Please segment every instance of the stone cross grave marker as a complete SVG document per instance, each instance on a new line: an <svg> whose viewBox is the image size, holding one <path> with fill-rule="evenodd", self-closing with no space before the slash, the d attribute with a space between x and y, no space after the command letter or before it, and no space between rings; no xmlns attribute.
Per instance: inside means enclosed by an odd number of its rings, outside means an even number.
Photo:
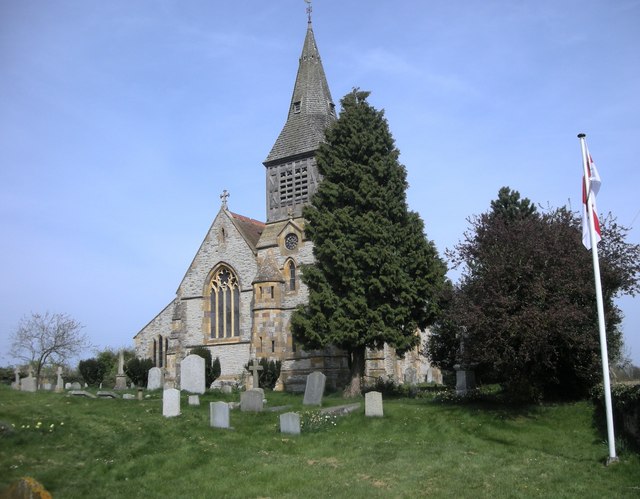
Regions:
<svg viewBox="0 0 640 499"><path fill-rule="evenodd" d="M383 417L383 409L382 392L372 391L365 394L365 416L370 417Z"/></svg>
<svg viewBox="0 0 640 499"><path fill-rule="evenodd" d="M230 419L229 415L230 411L229 404L223 401L219 401L215 402L210 402L210 426L217 428L230 428Z"/></svg>
<svg viewBox="0 0 640 499"><path fill-rule="evenodd" d="M148 379L147 390L156 390L164 387L164 378L162 369L158 367L152 367L148 373Z"/></svg>
<svg viewBox="0 0 640 499"><path fill-rule="evenodd" d="M119 353L118 364L118 372L116 376L116 384L114 388L116 390L127 390L126 380L126 376L124 372L124 355L121 349Z"/></svg>
<svg viewBox="0 0 640 499"><path fill-rule="evenodd" d="M254 357L252 365L250 367L251 372L252 370L253 376L253 388L259 388L259 371L261 371L265 368L257 363L257 361Z"/></svg>
<svg viewBox="0 0 640 499"><path fill-rule="evenodd" d="M315 371L307 376L306 384L303 402L303 405L321 405L325 387L326 377L324 374L318 371Z"/></svg>
<svg viewBox="0 0 640 499"><path fill-rule="evenodd" d="M180 389L195 394L205 394L205 358L192 354L184 358L180 365Z"/></svg>
<svg viewBox="0 0 640 499"><path fill-rule="evenodd" d="M301 433L300 414L293 412L289 412L280 415L280 429L281 433L296 435L298 435Z"/></svg>
<svg viewBox="0 0 640 499"><path fill-rule="evenodd" d="M57 380L55 390L57 392L62 392L64 389L64 381L62 377L63 368L60 365L57 369Z"/></svg>
<svg viewBox="0 0 640 499"><path fill-rule="evenodd" d="M264 393L262 389L253 389L245 391L241 395L241 412L260 412L263 410L264 400Z"/></svg>
<svg viewBox="0 0 640 499"><path fill-rule="evenodd" d="M180 391L174 388L170 388L163 391L163 417L174 417L180 415Z"/></svg>

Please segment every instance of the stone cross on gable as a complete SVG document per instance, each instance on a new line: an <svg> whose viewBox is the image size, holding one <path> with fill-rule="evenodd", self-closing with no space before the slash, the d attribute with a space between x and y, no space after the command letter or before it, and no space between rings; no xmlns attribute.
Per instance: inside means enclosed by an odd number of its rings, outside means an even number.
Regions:
<svg viewBox="0 0 640 499"><path fill-rule="evenodd" d="M225 209L227 209L227 201L230 195L226 188L220 196L221 201L222 199L222 207Z"/></svg>
<svg viewBox="0 0 640 499"><path fill-rule="evenodd" d="M263 366L260 365L256 363L256 359L254 357L253 362L253 363L249 368L251 372L252 370L253 376L253 388L259 388L259 371L264 370Z"/></svg>

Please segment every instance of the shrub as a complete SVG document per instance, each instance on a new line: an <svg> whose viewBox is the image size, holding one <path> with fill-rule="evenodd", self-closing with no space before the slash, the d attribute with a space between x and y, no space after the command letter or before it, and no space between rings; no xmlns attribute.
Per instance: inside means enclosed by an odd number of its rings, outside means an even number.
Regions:
<svg viewBox="0 0 640 499"><path fill-rule="evenodd" d="M107 370L107 366L99 360L95 358L89 358L79 362L78 366L78 370L84 382L91 386L96 386L101 383Z"/></svg>
<svg viewBox="0 0 640 499"><path fill-rule="evenodd" d="M614 427L616 435L636 450L640 450L640 384L631 385L618 383L611 387L613 419ZM606 433L606 413L603 387L601 383L592 392L592 400L595 406L594 417L594 424L602 433Z"/></svg>
<svg viewBox="0 0 640 499"><path fill-rule="evenodd" d="M146 386L148 379L148 372L154 365L152 360L148 358L142 359L135 357L125 363L124 369L125 373L136 386Z"/></svg>

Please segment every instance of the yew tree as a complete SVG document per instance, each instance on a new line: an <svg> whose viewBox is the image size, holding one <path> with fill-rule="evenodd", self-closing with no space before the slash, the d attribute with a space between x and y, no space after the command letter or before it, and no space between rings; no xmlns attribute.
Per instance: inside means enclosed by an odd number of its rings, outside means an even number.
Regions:
<svg viewBox="0 0 640 499"><path fill-rule="evenodd" d="M447 301L447 305L430 338L428 351L432 361L441 368L450 369L457 362L476 365L480 374L502 384L508 396L514 400L529 401L545 398L579 398L602 378L597 311L591 253L582 246L579 217L565 208L553 209L540 213L528 199L521 199L519 193L503 187L488 212L470 219L470 227L463 239L449 255L455 265L463 268L461 279ZM625 242L627 231L610 216L602 220L603 239L598 246L600 261L609 355L613 363L620 357L622 348L621 313L614 299L624 294L634 294L639 290L640 266L640 246ZM458 348L462 330L466 331L463 352Z"/></svg>
<svg viewBox="0 0 640 499"><path fill-rule="evenodd" d="M323 178L311 203L304 211L306 236L314 243L315 264L303 267L302 278L309 290L308 304L298 307L292 318L292 328L295 338L307 348L320 348L333 345L348 353L351 381L345 392L347 396L360 394L365 365L365 349L380 348L386 343L401 354L415 347L421 341L417 331L425 328L434 321L438 311L437 296L444 284L446 268L433 243L425 237L423 222L418 214L409 210L406 201L407 178L383 111L377 110L367 102L368 93L356 89L341 100L342 111L338 120L327 130L325 143L320 146L316 157L319 171Z"/></svg>

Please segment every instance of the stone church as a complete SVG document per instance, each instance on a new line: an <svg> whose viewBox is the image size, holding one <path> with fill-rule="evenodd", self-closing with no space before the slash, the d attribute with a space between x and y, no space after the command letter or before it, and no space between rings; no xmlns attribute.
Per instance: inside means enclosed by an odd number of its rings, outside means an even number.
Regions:
<svg viewBox="0 0 640 499"><path fill-rule="evenodd" d="M305 236L302 207L309 202L321 179L316 168L315 153L324 136L324 131L336 118L336 109L328 86L310 19L309 20L286 122L264 162L266 181L266 223L231 212L228 208L226 190L221 196L221 207L178 287L175 298L134 337L137 357L154 359L156 366L164 368L168 380L179 381L180 363L193 347L205 346L221 361L221 382L240 380L246 363L255 358L283 361L277 389L303 391L307 374L315 370L324 371L329 386L336 388L344 385L348 379L347 357L340 351L332 347L321 351L305 351L293 340L289 325L291 314L297 305L305 303L309 293L300 279L300 265L313 263L313 245ZM392 348L386 347L382 350L367 352L367 374L371 381L380 376L392 377L397 382L441 381L440 373L415 351L406 353L403 359L397 358Z"/></svg>

